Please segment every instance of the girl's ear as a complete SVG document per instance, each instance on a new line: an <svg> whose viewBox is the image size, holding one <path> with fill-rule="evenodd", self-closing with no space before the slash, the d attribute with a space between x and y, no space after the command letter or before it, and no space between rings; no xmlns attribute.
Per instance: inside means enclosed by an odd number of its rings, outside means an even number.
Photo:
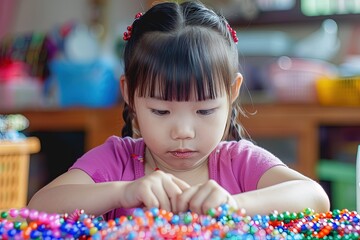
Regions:
<svg viewBox="0 0 360 240"><path fill-rule="evenodd" d="M125 102L128 104L129 100L128 102L128 92L126 79L125 75L122 75L120 79L120 85L122 96Z"/></svg>
<svg viewBox="0 0 360 240"><path fill-rule="evenodd" d="M243 81L243 77L241 73L237 73L236 77L233 83L232 82L231 91L231 103L233 103L237 98L239 94L240 88Z"/></svg>

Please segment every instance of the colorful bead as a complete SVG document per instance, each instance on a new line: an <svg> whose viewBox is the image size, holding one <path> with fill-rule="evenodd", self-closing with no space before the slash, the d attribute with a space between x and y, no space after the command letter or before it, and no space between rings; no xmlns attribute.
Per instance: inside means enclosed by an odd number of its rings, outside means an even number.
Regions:
<svg viewBox="0 0 360 240"><path fill-rule="evenodd" d="M26 209L12 209L0 213L0 239L130 239L250 239L359 239L360 233L360 215L354 211L336 209L325 213L317 213L308 208L299 213L287 212L280 213L275 211L267 215L260 215L248 216L244 209L238 210L231 209L226 204L216 208L210 209L205 216L190 212L175 214L162 209L154 208L146 211L142 209L135 209L132 215L124 216L106 221L102 218L89 215L82 210L76 210L71 214L52 214ZM31 220L18 221L19 216Z"/></svg>

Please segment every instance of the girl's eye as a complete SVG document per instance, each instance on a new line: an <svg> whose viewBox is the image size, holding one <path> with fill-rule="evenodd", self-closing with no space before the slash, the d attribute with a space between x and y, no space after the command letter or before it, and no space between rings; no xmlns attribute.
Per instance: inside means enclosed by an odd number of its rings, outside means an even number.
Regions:
<svg viewBox="0 0 360 240"><path fill-rule="evenodd" d="M214 113L215 109L214 107L213 109L199 110L197 110L197 113L201 115L209 115L213 113Z"/></svg>
<svg viewBox="0 0 360 240"><path fill-rule="evenodd" d="M157 115L161 116L171 113L167 110L163 110L151 109L151 112Z"/></svg>

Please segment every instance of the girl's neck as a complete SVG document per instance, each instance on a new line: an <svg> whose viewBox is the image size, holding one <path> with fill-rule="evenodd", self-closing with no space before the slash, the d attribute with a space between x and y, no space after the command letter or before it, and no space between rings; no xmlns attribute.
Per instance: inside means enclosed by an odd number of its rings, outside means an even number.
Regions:
<svg viewBox="0 0 360 240"><path fill-rule="evenodd" d="M191 185L193 185L205 182L209 179L208 168L208 160L205 160L196 165L191 168L187 169L177 169L171 168L171 167L156 160L149 149L147 148L146 147L145 154L145 167L146 165L150 168L150 172L156 170L161 170L167 173L169 173L185 181Z"/></svg>

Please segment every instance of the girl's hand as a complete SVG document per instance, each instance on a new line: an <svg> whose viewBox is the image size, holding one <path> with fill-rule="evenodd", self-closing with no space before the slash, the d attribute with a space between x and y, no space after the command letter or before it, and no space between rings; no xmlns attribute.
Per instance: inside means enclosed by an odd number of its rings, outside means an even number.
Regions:
<svg viewBox="0 0 360 240"><path fill-rule="evenodd" d="M178 195L190 187L188 184L180 179L173 176L162 171L158 170L159 171L155 171L149 175L128 183L125 187L123 191L121 203L121 207L128 208L143 206L147 209L154 207L160 208L169 211L174 211L175 206L177 206Z"/></svg>
<svg viewBox="0 0 360 240"><path fill-rule="evenodd" d="M227 204L231 207L238 208L237 204L235 200L230 193L220 186L217 182L213 180L209 180L203 184L196 185L184 190L182 194L178 196L177 204L176 207L175 212L184 212L190 210L194 212L202 214L206 214L209 209L218 207L222 204Z"/></svg>

